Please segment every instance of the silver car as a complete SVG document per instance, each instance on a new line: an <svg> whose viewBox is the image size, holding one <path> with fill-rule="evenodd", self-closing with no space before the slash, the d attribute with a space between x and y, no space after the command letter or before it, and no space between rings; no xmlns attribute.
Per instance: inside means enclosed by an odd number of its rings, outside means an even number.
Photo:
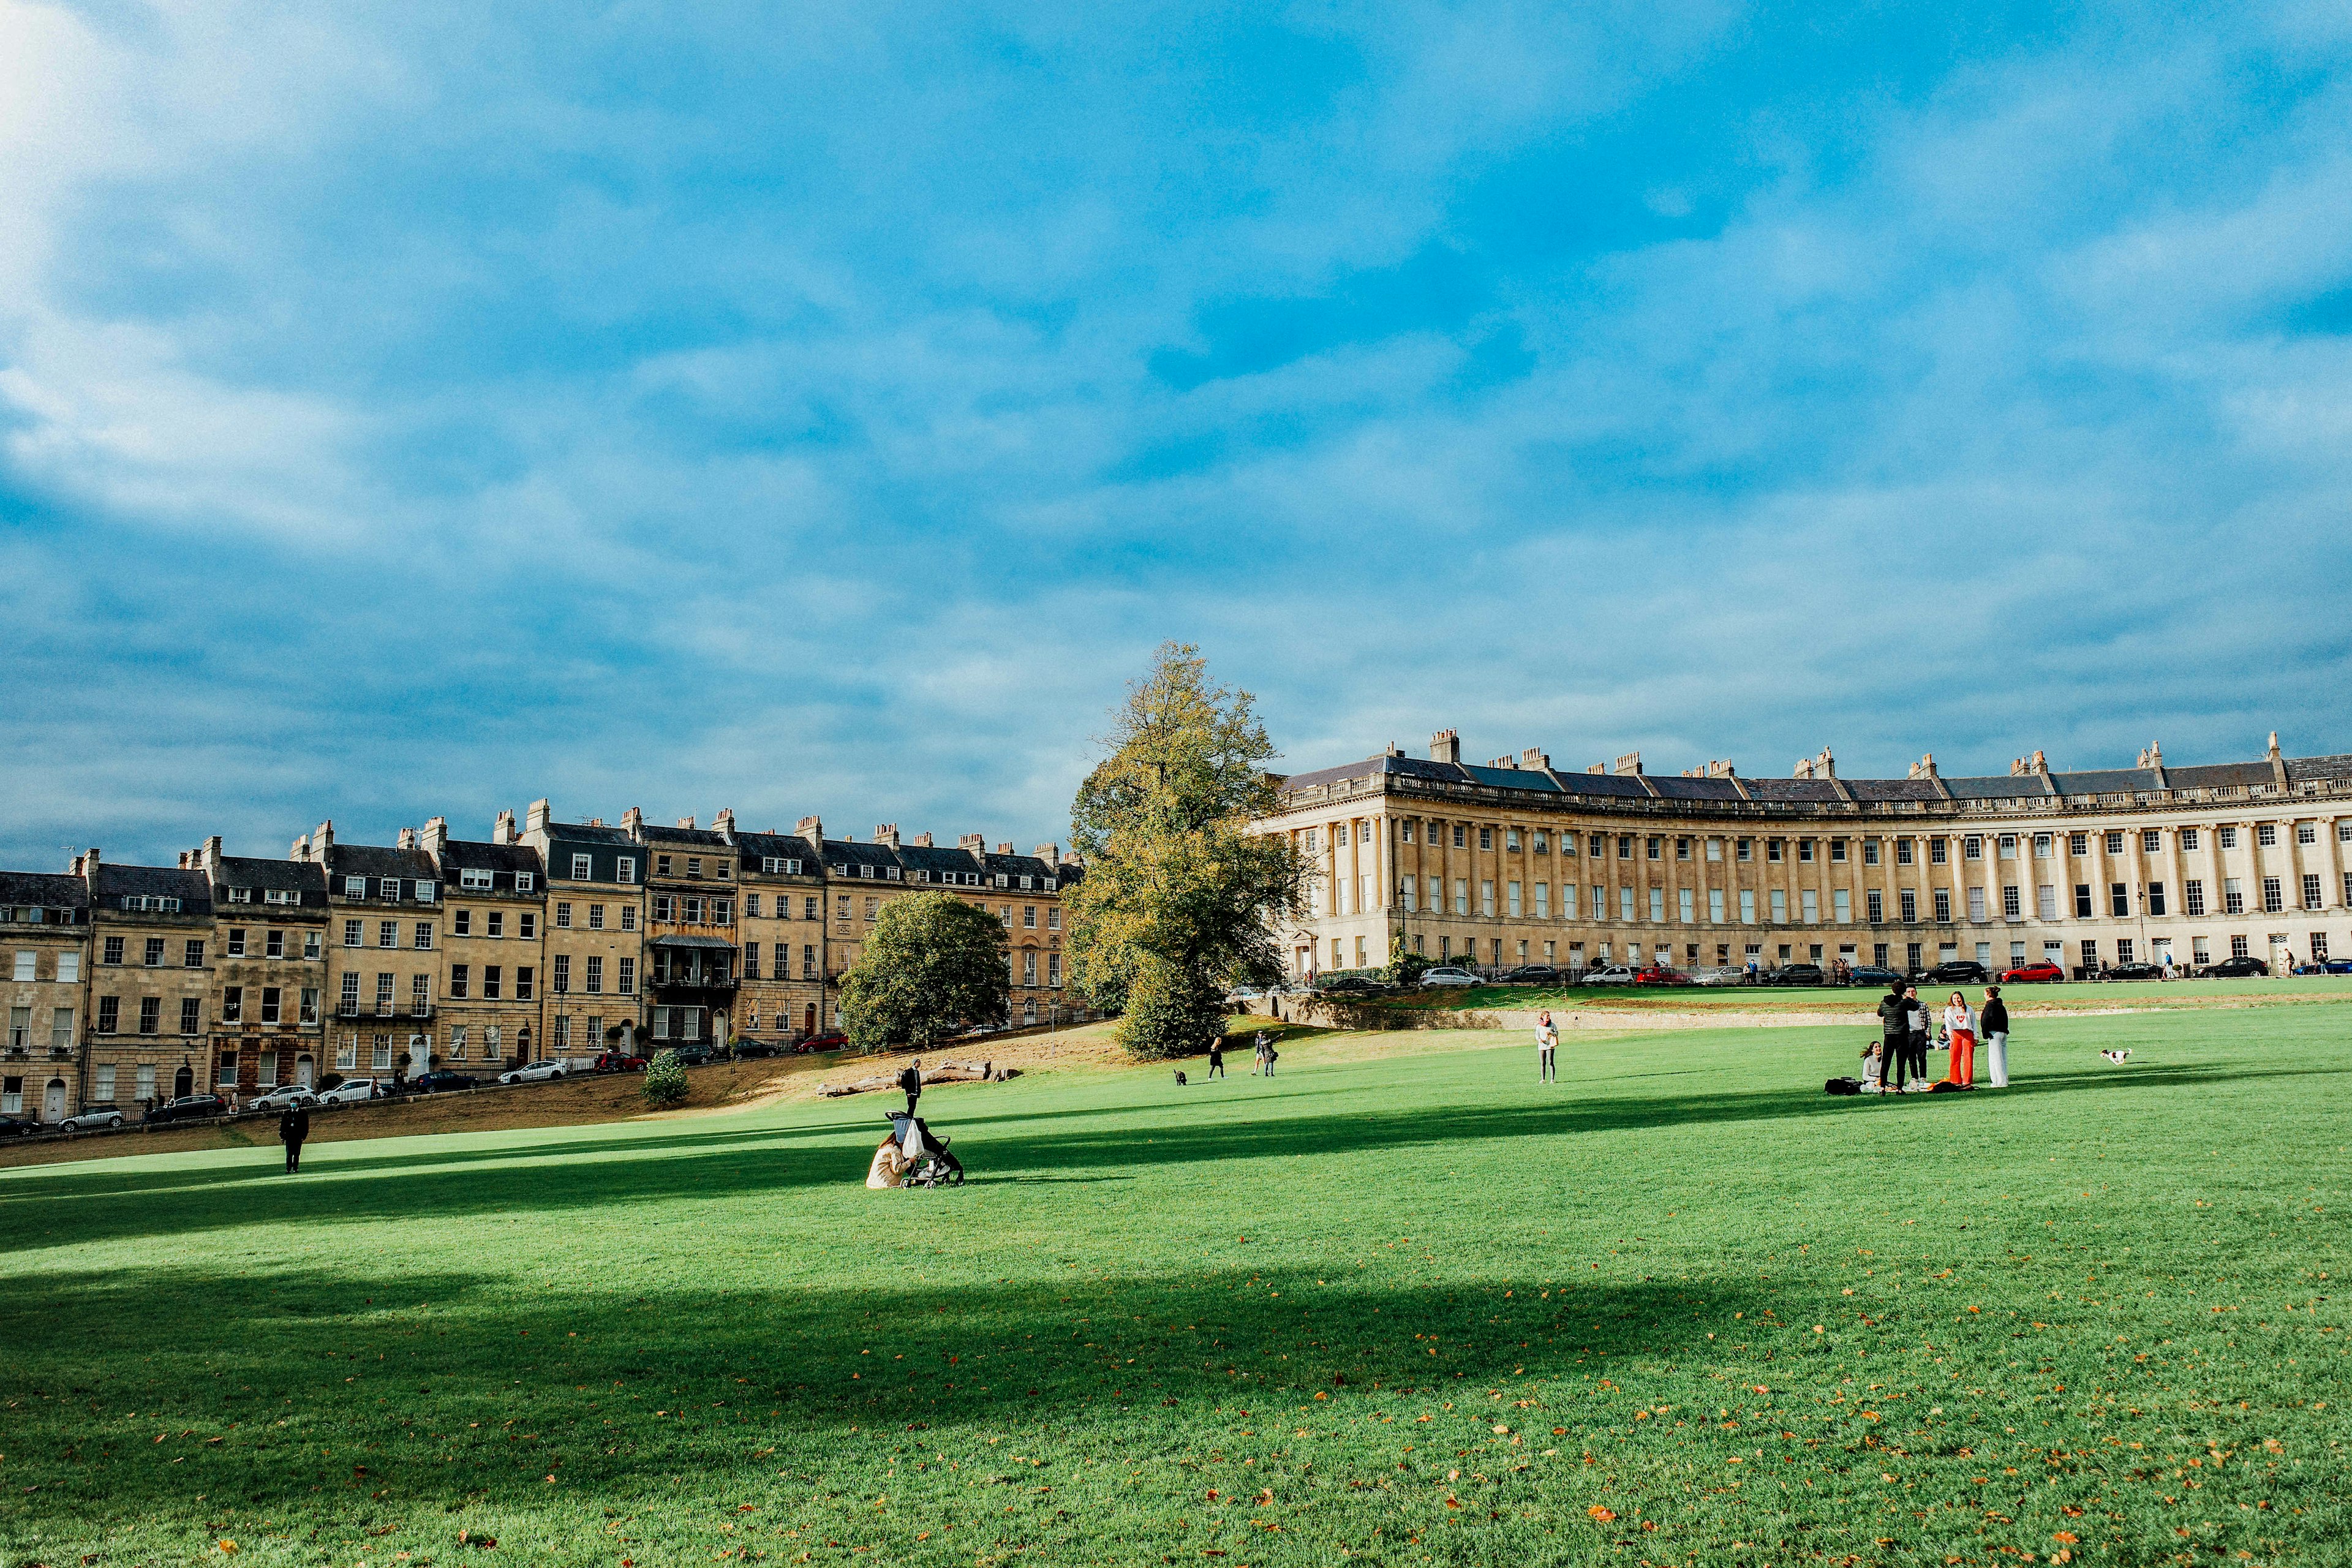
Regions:
<svg viewBox="0 0 2352 1568"><path fill-rule="evenodd" d="M319 1102L319 1097L310 1089L297 1086L282 1086L259 1094L248 1103L248 1109L264 1111L312 1107Z"/></svg>
<svg viewBox="0 0 2352 1568"><path fill-rule="evenodd" d="M57 1124L60 1131L78 1132L122 1128L127 1122L121 1111L112 1106L92 1106L63 1120Z"/></svg>
<svg viewBox="0 0 2352 1568"><path fill-rule="evenodd" d="M1423 973L1419 983L1423 987L1471 987L1484 984L1475 974L1457 967L1442 966L1431 968Z"/></svg>
<svg viewBox="0 0 2352 1568"><path fill-rule="evenodd" d="M319 1092L314 1103L323 1106L366 1102L376 1097L377 1084L373 1079L348 1079L334 1087Z"/></svg>
<svg viewBox="0 0 2352 1568"><path fill-rule="evenodd" d="M567 1068L562 1061L551 1059L533 1063L501 1074L496 1081L503 1086L563 1078L567 1073Z"/></svg>

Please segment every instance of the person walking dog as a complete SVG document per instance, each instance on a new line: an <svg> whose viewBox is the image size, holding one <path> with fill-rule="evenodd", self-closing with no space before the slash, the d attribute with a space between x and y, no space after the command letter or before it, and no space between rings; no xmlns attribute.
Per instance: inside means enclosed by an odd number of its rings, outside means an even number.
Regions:
<svg viewBox="0 0 2352 1568"><path fill-rule="evenodd" d="M2009 1016L1997 984L1986 987L1985 1000L1980 1016L1982 1037L1986 1047L1990 1087L2007 1088L2009 1080L2007 1049L2010 1028Z"/></svg>
<svg viewBox="0 0 2352 1568"><path fill-rule="evenodd" d="M1536 1028L1536 1039L1539 1061L1539 1082L1557 1083L1556 1052L1559 1033L1548 1010L1539 1014Z"/></svg>
<svg viewBox="0 0 2352 1568"><path fill-rule="evenodd" d="M302 1143L307 1140L310 1129L310 1119L306 1109L290 1107L280 1114L278 1134L286 1151L286 1173L298 1173Z"/></svg>

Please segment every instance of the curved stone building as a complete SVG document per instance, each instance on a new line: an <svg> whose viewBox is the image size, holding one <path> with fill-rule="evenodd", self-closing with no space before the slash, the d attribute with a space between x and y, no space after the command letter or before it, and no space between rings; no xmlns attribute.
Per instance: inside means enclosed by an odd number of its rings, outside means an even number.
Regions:
<svg viewBox="0 0 2352 1568"><path fill-rule="evenodd" d="M2136 962L2192 966L2247 955L2277 966L2352 950L2352 754L2286 758L2276 742L2257 761L2174 767L2152 746L2130 768L2055 773L2037 751L2002 776L1944 778L1927 757L1903 779L1845 779L1826 750L1784 779L1748 779L1722 761L1673 777L1646 774L1637 753L1578 773L1558 770L1536 749L1479 765L1463 763L1458 735L1444 731L1423 761L1398 751L1287 778L1282 811L1258 826L1292 835L1319 874L1313 912L1287 934L1297 974L1379 967L1397 937L1412 952L1493 967L1663 963L1684 969L1877 964L1911 973L1956 957L1998 968L2049 959L2074 975Z"/></svg>

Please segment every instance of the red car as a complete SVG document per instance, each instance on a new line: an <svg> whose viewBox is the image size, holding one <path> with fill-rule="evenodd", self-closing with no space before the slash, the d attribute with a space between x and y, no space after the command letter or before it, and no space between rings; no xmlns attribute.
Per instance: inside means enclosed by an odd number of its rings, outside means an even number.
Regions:
<svg viewBox="0 0 2352 1568"><path fill-rule="evenodd" d="M646 1058L624 1053L607 1052L599 1055L595 1059L593 1070L599 1073L638 1072L646 1070L648 1065Z"/></svg>
<svg viewBox="0 0 2352 1568"><path fill-rule="evenodd" d="M2060 965L2045 961L2005 970L1999 973L1998 980L2003 984L2053 983L2062 982L2067 977Z"/></svg>
<svg viewBox="0 0 2352 1568"><path fill-rule="evenodd" d="M1669 967L1653 966L1641 969L1635 974L1632 983L1638 985L1686 986L1695 984L1688 975Z"/></svg>
<svg viewBox="0 0 2352 1568"><path fill-rule="evenodd" d="M845 1035L838 1032L832 1032L810 1037L798 1044L794 1048L797 1053L805 1054L824 1051L836 1051L846 1047L848 1041Z"/></svg>

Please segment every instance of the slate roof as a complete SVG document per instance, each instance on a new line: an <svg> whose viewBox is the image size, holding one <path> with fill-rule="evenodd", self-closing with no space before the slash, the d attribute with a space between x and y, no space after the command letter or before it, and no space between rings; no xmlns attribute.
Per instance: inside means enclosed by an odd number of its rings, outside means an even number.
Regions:
<svg viewBox="0 0 2352 1568"><path fill-rule="evenodd" d="M1788 779L1757 778L1745 781L1751 798L1760 801L1810 804L1842 804L1844 799L1832 781L1826 779Z"/></svg>
<svg viewBox="0 0 2352 1568"><path fill-rule="evenodd" d="M1934 779L1858 779L1843 781L1858 801L1871 802L1939 801L1944 798Z"/></svg>
<svg viewBox="0 0 2352 1568"><path fill-rule="evenodd" d="M1661 796L1670 799L1701 799L1736 801L1741 798L1738 789L1728 778L1674 776L1654 776L1650 781Z"/></svg>
<svg viewBox="0 0 2352 1568"><path fill-rule="evenodd" d="M821 859L818 850L805 838L791 834L739 831L735 837L735 847L746 870L756 871L766 858L798 859L803 863L804 874L813 874Z"/></svg>
<svg viewBox="0 0 2352 1568"><path fill-rule="evenodd" d="M2021 775L1989 775L1971 777L1947 777L1944 782L1956 799L2006 799L2033 797L2049 798L2050 791L2039 774L2028 773Z"/></svg>
<svg viewBox="0 0 2352 1568"><path fill-rule="evenodd" d="M726 837L715 829L664 827L644 823L638 829L639 838L646 844L724 851L730 847Z"/></svg>
<svg viewBox="0 0 2352 1568"><path fill-rule="evenodd" d="M302 893L306 903L314 893L323 904L327 889L325 867L313 863L242 857L222 857L216 864L221 887L243 887L259 889L289 889Z"/></svg>
<svg viewBox="0 0 2352 1568"><path fill-rule="evenodd" d="M636 842L627 830L608 825L601 826L559 823L550 821L543 829L549 839L582 843L611 844L616 846L633 846Z"/></svg>
<svg viewBox="0 0 2352 1568"><path fill-rule="evenodd" d="M429 881L439 881L441 874L431 855L422 849L410 849L336 843L327 847L323 866L330 877L360 876Z"/></svg>
<svg viewBox="0 0 2352 1568"><path fill-rule="evenodd" d="M2269 763L2265 762L2241 763L2174 767L2168 765L2165 771L2173 788L2204 788L2266 785L2275 782L2275 776Z"/></svg>
<svg viewBox="0 0 2352 1568"><path fill-rule="evenodd" d="M87 910L89 900L88 885L82 878L67 874L20 872L0 870L0 905L37 907L75 910Z"/></svg>
<svg viewBox="0 0 2352 1568"><path fill-rule="evenodd" d="M2061 794L2071 795L2114 793L2128 793L2162 788L2151 770L2132 769L2074 772L2053 773L2053 782Z"/></svg>
<svg viewBox="0 0 2352 1568"><path fill-rule="evenodd" d="M183 914L210 913L213 906L213 890L207 877L200 870L110 864L100 861L97 881L97 899L101 909L127 895L171 897L181 900Z"/></svg>
<svg viewBox="0 0 2352 1568"><path fill-rule="evenodd" d="M2333 754L2308 758L2285 759L2290 782L2297 784L2308 782L2352 778L2352 754Z"/></svg>
<svg viewBox="0 0 2352 1568"><path fill-rule="evenodd" d="M540 872L542 868L538 850L528 845L449 839L444 843L440 860L444 869L488 869L494 872Z"/></svg>

